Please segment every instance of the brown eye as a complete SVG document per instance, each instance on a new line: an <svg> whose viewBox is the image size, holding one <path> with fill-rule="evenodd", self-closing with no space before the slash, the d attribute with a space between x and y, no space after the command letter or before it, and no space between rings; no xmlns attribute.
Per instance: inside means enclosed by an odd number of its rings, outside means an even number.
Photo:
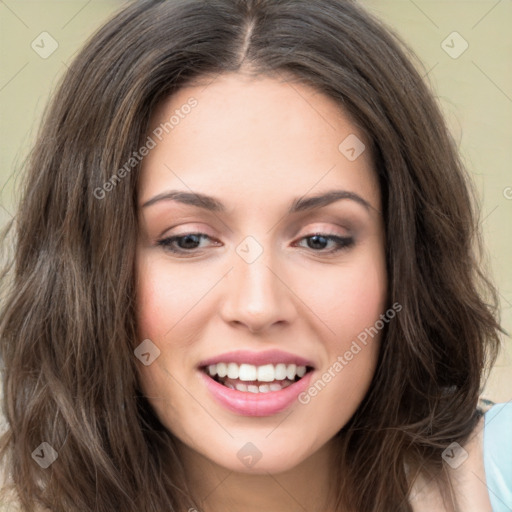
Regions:
<svg viewBox="0 0 512 512"><path fill-rule="evenodd" d="M201 240L211 238L207 235L202 233L187 233L187 234L168 237L158 241L156 245L163 247L167 251L174 253L194 253L196 249L200 248Z"/></svg>
<svg viewBox="0 0 512 512"><path fill-rule="evenodd" d="M342 237L335 235L329 235L320 233L304 237L300 240L306 240L307 248L311 249L316 252L334 253L344 249L348 248L354 244L354 239L351 237ZM329 242L335 246L327 250L324 250L329 246Z"/></svg>

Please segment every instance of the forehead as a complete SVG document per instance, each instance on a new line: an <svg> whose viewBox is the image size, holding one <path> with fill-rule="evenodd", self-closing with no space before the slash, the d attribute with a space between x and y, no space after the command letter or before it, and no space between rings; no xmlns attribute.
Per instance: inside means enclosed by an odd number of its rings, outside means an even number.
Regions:
<svg viewBox="0 0 512 512"><path fill-rule="evenodd" d="M350 189L367 197L376 208L380 208L378 186L369 151L365 150L354 160L354 154L345 151L355 148L358 154L366 144L364 134L354 125L335 101L307 85L263 76L255 78L237 74L227 74L183 88L159 104L152 116L148 135L157 143L143 162L139 193L142 201L167 189L189 189L195 191L216 191L236 202L238 195L250 192L251 197L256 200L277 200L335 187Z"/></svg>

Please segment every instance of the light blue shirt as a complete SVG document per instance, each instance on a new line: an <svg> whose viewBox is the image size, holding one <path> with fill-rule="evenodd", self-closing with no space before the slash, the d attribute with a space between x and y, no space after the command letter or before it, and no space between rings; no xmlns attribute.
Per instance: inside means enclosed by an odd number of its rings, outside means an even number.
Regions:
<svg viewBox="0 0 512 512"><path fill-rule="evenodd" d="M512 512L512 402L495 404L485 414L484 437L484 463L488 490L493 512Z"/></svg>

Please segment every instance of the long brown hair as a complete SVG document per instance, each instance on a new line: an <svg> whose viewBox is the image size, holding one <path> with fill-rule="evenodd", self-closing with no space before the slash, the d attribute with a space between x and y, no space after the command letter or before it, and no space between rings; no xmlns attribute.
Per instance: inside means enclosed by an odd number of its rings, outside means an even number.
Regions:
<svg viewBox="0 0 512 512"><path fill-rule="evenodd" d="M0 328L5 417L9 428L2 440L2 455L24 509L30 512L36 503L58 511L185 511L195 505L193 490L188 488L172 434L163 427L140 390L133 350L140 342L136 337L134 260L137 231L136 195L139 164L125 171L113 186L104 187L144 142L149 118L157 103L197 78L238 71L275 76L280 73L311 86L335 100L365 134L370 143L382 193L387 244L389 302L403 305L400 314L387 326L370 392L339 436L339 484L336 507L365 512L411 511L404 462L424 467L442 481L442 450L453 441L464 442L478 422L477 403L484 371L495 359L499 342L498 293L481 270L481 243L473 191L437 104L403 46L392 32L350 0L141 0L127 6L94 35L69 68L53 98L28 161L23 193L15 223L14 257L5 272ZM55 449L59 458L47 469L40 469L30 454L44 441Z"/></svg>

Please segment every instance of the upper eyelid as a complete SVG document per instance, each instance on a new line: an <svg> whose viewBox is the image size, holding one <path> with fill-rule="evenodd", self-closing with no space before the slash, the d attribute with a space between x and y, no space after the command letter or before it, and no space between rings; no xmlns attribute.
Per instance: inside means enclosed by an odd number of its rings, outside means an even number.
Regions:
<svg viewBox="0 0 512 512"><path fill-rule="evenodd" d="M198 230L190 230L182 233L174 233L167 235L162 235L158 237L158 240L163 240L173 238L178 238L185 237L189 235L196 235L205 236L213 240L217 240L217 237L208 233L209 232ZM331 236L336 236L342 238L347 238L353 235L332 232L334 231L327 229L315 229L307 231L305 234L295 236L294 238L300 239L305 238L316 235Z"/></svg>
<svg viewBox="0 0 512 512"><path fill-rule="evenodd" d="M216 236L209 233L210 229L200 228L196 229L188 227L185 231L166 235L163 234L173 229L179 228L181 225L176 225L165 230L158 238L169 238L175 236L185 236L191 234L204 234L211 238L216 238ZM354 220L344 221L343 225L338 223L342 220L340 219L335 220L331 219L331 220L316 221L311 224L324 224L322 225L332 224L337 225L337 228L348 232L349 234L353 232L355 227L357 230L357 224L354 225ZM308 228L303 236L306 236L317 233L343 237L349 235L335 232L336 228L330 227L325 227L323 228ZM185 224L202 224L202 222L189 222ZM293 222L293 226L299 223L299 221ZM228 232L232 233L233 232L230 228ZM289 229L295 230L295 226ZM305 221L300 221L301 225ZM300 233L305 228L298 231Z"/></svg>

